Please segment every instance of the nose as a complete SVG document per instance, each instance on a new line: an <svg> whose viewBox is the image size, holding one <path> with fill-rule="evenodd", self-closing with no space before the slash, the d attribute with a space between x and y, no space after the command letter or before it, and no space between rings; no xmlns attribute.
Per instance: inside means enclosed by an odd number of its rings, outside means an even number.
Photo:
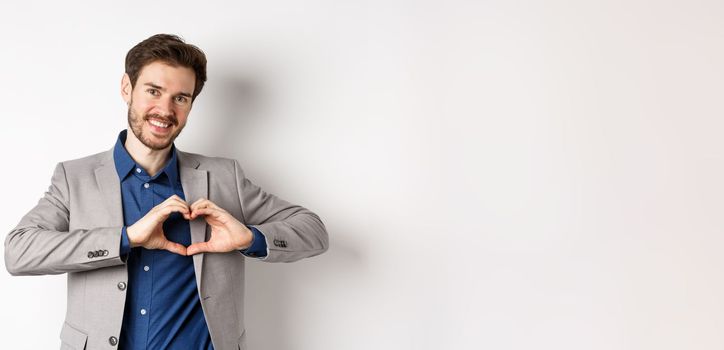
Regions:
<svg viewBox="0 0 724 350"><path fill-rule="evenodd" d="M165 117L169 116L173 114L173 102L171 98L163 98L156 102L156 113L163 117Z"/></svg>

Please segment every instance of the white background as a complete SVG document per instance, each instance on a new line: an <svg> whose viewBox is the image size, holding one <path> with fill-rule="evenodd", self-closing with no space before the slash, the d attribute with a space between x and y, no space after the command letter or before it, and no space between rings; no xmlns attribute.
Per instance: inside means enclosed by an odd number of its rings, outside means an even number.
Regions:
<svg viewBox="0 0 724 350"><path fill-rule="evenodd" d="M724 349L723 161L724 4L720 1L532 1L358 1L313 0L265 2L161 1L105 3L65 1L0 5L0 149L2 153L0 227L7 233L47 190L55 163L110 149L125 125L126 109L119 92L125 54L134 44L157 32L175 32L207 52L209 79L176 146L183 150L238 159L252 180L269 191L318 212L328 228L332 244L327 254L293 264L247 264L247 322L250 349L415 349ZM13 277L0 272L0 349L51 349L59 347L58 336L65 312L65 276Z"/></svg>

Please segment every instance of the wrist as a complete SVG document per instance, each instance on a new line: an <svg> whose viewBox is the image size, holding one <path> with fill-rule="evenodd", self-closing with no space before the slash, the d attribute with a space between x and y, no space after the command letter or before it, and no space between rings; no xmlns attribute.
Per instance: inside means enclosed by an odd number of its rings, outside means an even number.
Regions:
<svg viewBox="0 0 724 350"><path fill-rule="evenodd" d="M134 225L127 227L126 232L129 242L130 247L133 248L140 246L141 244L138 240L134 226Z"/></svg>
<svg viewBox="0 0 724 350"><path fill-rule="evenodd" d="M247 227L243 225L242 238L241 246L236 250L245 250L249 248L253 245L254 239L254 235L252 231Z"/></svg>

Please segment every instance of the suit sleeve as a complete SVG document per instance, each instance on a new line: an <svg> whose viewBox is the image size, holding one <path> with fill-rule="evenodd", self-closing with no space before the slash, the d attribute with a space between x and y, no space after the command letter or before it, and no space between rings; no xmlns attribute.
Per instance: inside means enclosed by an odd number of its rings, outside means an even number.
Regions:
<svg viewBox="0 0 724 350"><path fill-rule="evenodd" d="M119 255L122 227L111 227L69 230L70 207L69 202L69 188L63 163L59 163L56 167L49 189L34 208L23 217L20 222L6 237L4 257L7 270L11 275L34 275L57 274L95 269L124 263Z"/></svg>
<svg viewBox="0 0 724 350"><path fill-rule="evenodd" d="M314 213L303 207L295 205L266 192L246 178L239 164L235 161L235 174L241 205L244 223L257 229L265 236L267 247L267 256L259 259L268 262L291 262L323 253L328 249L329 241L326 229L320 218Z"/></svg>

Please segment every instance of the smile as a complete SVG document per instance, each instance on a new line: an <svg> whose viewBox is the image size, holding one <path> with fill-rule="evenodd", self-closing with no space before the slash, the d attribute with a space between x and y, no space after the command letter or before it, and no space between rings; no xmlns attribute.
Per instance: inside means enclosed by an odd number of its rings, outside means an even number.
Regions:
<svg viewBox="0 0 724 350"><path fill-rule="evenodd" d="M161 128L167 128L171 125L170 123L166 123L151 119L150 121L148 122L154 126Z"/></svg>

